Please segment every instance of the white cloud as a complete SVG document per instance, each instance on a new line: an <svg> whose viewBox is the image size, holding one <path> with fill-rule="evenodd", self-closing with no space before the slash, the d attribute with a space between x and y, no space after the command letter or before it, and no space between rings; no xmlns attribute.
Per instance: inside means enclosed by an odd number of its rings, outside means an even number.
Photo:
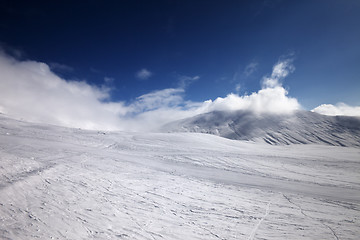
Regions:
<svg viewBox="0 0 360 240"><path fill-rule="evenodd" d="M301 108L300 104L298 102L295 98L291 98L287 96L287 91L282 87L278 86L278 87L262 89L257 92L253 93L249 95L240 96L236 94L230 94L223 98L219 97L214 101L209 100L204 103L208 111L219 110L228 110L232 111L237 110L247 110L252 111L259 114L264 113L285 114L290 113Z"/></svg>
<svg viewBox="0 0 360 240"><path fill-rule="evenodd" d="M293 112L293 111L301 109L301 106L295 98L288 97L288 91L283 88L281 81L292 72L296 69L292 64L293 59L289 58L281 60L273 66L273 70L270 76L265 76L262 81L262 89L249 95L240 96L232 93L223 98L220 97L213 101L209 100L205 102L202 107L204 111L223 110L247 110L255 112L259 114L263 113L282 114L288 114ZM239 83L236 87L236 91L239 92L241 86ZM257 65L252 64L252 68L256 68Z"/></svg>
<svg viewBox="0 0 360 240"><path fill-rule="evenodd" d="M270 76L265 76L263 79L262 84L263 88L273 88L282 85L281 81L291 73L295 70L295 68L292 63L293 59L289 58L278 62L278 63L274 65L272 73Z"/></svg>
<svg viewBox="0 0 360 240"><path fill-rule="evenodd" d="M245 68L243 72L243 74L246 76L244 77L249 77L251 75L257 70L258 64L257 62L252 62L248 64Z"/></svg>
<svg viewBox="0 0 360 240"><path fill-rule="evenodd" d="M75 69L67 65L54 62L49 64L50 65L50 69L54 71L67 72L73 72L74 70Z"/></svg>
<svg viewBox="0 0 360 240"><path fill-rule="evenodd" d="M288 97L286 91L279 82L274 85L265 84L262 89L249 95L240 96L236 94L230 94L223 98L201 102L184 101L185 90L186 85L199 79L199 76L180 78L180 88L170 88L151 92L140 96L131 102L110 102L110 88L93 86L85 82L65 80L54 74L46 64L34 61L19 61L0 52L0 111L11 116L29 121L47 123L71 127L77 127L89 129L118 130L135 130L139 131L152 130L170 121L176 120L215 110L249 110L259 113L289 113L301 107L296 99ZM271 75L272 79L283 79L290 71L289 63L285 61L276 64Z"/></svg>
<svg viewBox="0 0 360 240"><path fill-rule="evenodd" d="M55 75L45 63L30 61L19 61L0 53L0 70L1 74L0 79L0 107L4 113L17 118L22 118L31 121L55 124L72 127L79 127L91 129L97 128L110 129L115 129L119 124L119 120L118 115L122 113L123 109L123 103L114 103L110 104L101 102L109 97L108 91L88 84L85 82L71 81L67 81ZM110 108L111 105L118 106Z"/></svg>
<svg viewBox="0 0 360 240"><path fill-rule="evenodd" d="M355 116L359 116L360 118L360 106L351 106L347 105L344 103L339 103L335 105L329 104L323 104L317 107L310 111L312 111L320 114L334 116L338 115Z"/></svg>
<svg viewBox="0 0 360 240"><path fill-rule="evenodd" d="M145 80L151 77L152 76L152 72L151 72L148 70L144 68L140 70L134 75L139 79L144 80Z"/></svg>
<svg viewBox="0 0 360 240"><path fill-rule="evenodd" d="M292 59L284 59L275 64L272 72L270 76L265 76L262 81L262 89L249 95L240 96L232 93L223 98L220 97L213 101L211 100L206 101L202 107L204 111L223 110L247 110L255 112L259 114L263 113L284 114L291 113L296 110L301 109L301 106L295 98L288 97L288 91L283 88L281 82L288 75L295 70L294 66L292 64ZM236 87L236 92L239 92L241 86L239 83ZM256 68L258 64L253 64L248 68Z"/></svg>
<svg viewBox="0 0 360 240"><path fill-rule="evenodd" d="M239 83L235 85L235 90L238 94L240 92L241 88L241 84Z"/></svg>
<svg viewBox="0 0 360 240"><path fill-rule="evenodd" d="M198 75L192 77L183 75L179 75L181 76L178 76L179 84L178 82L179 88L180 88L184 89L190 85L192 83L200 79L200 76L196 76Z"/></svg>
<svg viewBox="0 0 360 240"><path fill-rule="evenodd" d="M181 95L184 91L183 89L179 88L176 89L172 88L168 88L170 89L165 89L151 92L147 94L145 94L135 99L137 100L131 104L130 104L129 108L131 109L130 113L142 113L142 112L155 110L159 108L168 108L175 107L179 105L184 101Z"/></svg>
<svg viewBox="0 0 360 240"><path fill-rule="evenodd" d="M12 117L28 121L42 123L46 123L70 127L77 127L87 129L120 130L149 130L160 125L166 120L174 120L181 116L187 116L187 114L182 112L180 106L186 104L182 96L184 90L180 88L176 89L165 89L148 93L137 98L132 102L128 103L122 102L109 102L111 88L102 86L99 87L90 85L84 81L71 81L63 79L52 72L47 64L34 61L20 61L8 56L0 51L0 111Z"/></svg>
<svg viewBox="0 0 360 240"><path fill-rule="evenodd" d="M113 83L115 79L111 77L104 77L104 81L106 84L110 84Z"/></svg>

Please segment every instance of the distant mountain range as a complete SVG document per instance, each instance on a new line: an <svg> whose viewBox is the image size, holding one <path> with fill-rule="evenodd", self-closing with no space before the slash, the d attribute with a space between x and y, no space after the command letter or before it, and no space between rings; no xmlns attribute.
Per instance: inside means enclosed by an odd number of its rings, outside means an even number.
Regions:
<svg viewBox="0 0 360 240"><path fill-rule="evenodd" d="M330 145L356 147L360 147L360 118L356 117L340 116L327 116L308 111L297 111L290 115L256 114L252 112L246 111L224 112L226 111L214 111L170 123L164 126L162 130L168 132L193 132L213 134L231 139L255 141L262 141L274 145L305 144L313 143Z"/></svg>

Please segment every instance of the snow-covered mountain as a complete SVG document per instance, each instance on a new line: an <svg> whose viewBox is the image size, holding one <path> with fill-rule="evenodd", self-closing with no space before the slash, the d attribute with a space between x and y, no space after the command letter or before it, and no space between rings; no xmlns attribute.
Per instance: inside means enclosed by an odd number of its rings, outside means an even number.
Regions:
<svg viewBox="0 0 360 240"><path fill-rule="evenodd" d="M343 116L328 116L315 113L308 111L297 111L290 115L264 114L259 115L251 112L239 111L230 112L220 111L215 111L171 123L164 126L162 130L168 132L190 132L209 133L231 139L244 140L260 141L275 145L302 144L314 143L338 146L347 146L360 147L360 118Z"/></svg>
<svg viewBox="0 0 360 240"><path fill-rule="evenodd" d="M250 240L261 239L268 240L291 239L303 240L318 239L359 239L360 184L359 180L360 164L360 152L358 148L321 145L317 144L277 146L267 144L232 140L208 134L190 133L137 133L89 131L14 120L0 114L0 239L22 240L27 239L125 239L134 240L179 239L210 240L226 239L233 240L243 239Z"/></svg>

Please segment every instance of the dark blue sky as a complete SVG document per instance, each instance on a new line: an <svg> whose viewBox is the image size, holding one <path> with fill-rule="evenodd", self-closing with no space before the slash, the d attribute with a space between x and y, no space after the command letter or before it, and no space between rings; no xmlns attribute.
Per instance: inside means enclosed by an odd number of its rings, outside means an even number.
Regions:
<svg viewBox="0 0 360 240"><path fill-rule="evenodd" d="M345 0L244 1L134 1L75 1L4 1L0 2L0 43L9 52L23 52L20 58L44 62L52 66L54 71L64 78L84 80L92 84L100 85L104 83L104 78L112 78L112 101L123 100L128 101L153 90L178 87L182 77L201 77L187 86L185 99L201 101L236 92L236 85L241 84L240 94L249 93L259 90L262 77L272 72L272 66L283 56L293 56L296 70L285 79L284 86L288 89L291 96L296 97L305 108L310 109L324 103L344 102L351 105L360 105L360 0ZM135 74L145 68L153 74L147 79L138 79Z"/></svg>

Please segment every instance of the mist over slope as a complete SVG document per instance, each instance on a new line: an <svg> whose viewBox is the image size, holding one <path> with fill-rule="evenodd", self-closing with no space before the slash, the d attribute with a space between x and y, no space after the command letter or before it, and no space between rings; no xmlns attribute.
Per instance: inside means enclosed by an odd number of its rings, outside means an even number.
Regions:
<svg viewBox="0 0 360 240"><path fill-rule="evenodd" d="M207 133L216 135L231 139L243 140L260 141L275 145L304 144L313 143L340 146L345 146L360 147L360 118L344 116L328 116L306 111L296 111L292 114L257 114L250 111L216 111L199 115L194 117L181 120L165 125L162 130L169 132L192 132Z"/></svg>

